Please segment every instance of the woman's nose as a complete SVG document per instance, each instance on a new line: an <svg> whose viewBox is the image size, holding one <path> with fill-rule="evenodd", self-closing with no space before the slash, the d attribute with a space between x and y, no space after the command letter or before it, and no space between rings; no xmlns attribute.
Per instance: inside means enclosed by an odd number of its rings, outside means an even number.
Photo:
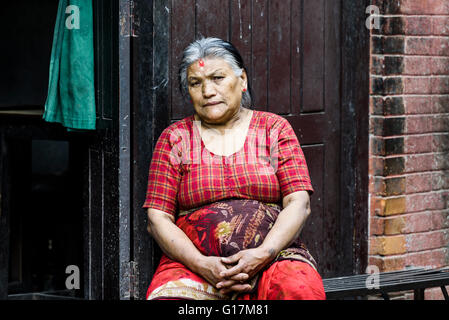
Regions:
<svg viewBox="0 0 449 320"><path fill-rule="evenodd" d="M216 94L215 88L213 84L207 81L205 83L204 81L202 88L202 92L204 97L210 97Z"/></svg>

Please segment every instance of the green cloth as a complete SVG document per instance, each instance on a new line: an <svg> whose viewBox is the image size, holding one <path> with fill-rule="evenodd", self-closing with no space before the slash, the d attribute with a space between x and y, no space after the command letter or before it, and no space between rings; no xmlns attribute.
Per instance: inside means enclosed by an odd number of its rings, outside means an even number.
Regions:
<svg viewBox="0 0 449 320"><path fill-rule="evenodd" d="M48 94L43 115L44 121L60 123L70 131L95 129L96 119L94 76L94 54L92 0L60 0L55 25L49 73L49 81ZM79 10L79 15L70 7L66 10L67 6L76 6ZM79 25L75 24L79 20Z"/></svg>

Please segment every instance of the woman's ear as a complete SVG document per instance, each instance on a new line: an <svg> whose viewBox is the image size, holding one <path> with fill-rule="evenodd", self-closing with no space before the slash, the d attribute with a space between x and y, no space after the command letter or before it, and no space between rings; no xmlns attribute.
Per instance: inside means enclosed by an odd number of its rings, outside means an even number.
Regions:
<svg viewBox="0 0 449 320"><path fill-rule="evenodd" d="M245 70L243 68L242 73L240 76L242 87L242 91L246 91L247 89L247 75Z"/></svg>

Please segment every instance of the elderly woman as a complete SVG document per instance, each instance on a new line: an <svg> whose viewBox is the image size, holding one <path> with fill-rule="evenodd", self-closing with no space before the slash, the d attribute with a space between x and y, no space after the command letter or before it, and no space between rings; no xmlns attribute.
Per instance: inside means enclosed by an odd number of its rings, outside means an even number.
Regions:
<svg viewBox="0 0 449 320"><path fill-rule="evenodd" d="M189 96L194 114L167 127L157 141L150 166L146 201L143 207L148 209L148 231L157 242L164 253L147 292L147 299L194 299L198 300L233 299L255 300L270 299L325 299L322 281L313 258L299 239L300 232L310 212L309 196L313 191L304 157L295 133L287 120L273 113L257 111L252 108L250 88L246 71L241 56L231 43L216 38L203 38L192 43L185 49L179 71L181 91L185 97Z"/></svg>

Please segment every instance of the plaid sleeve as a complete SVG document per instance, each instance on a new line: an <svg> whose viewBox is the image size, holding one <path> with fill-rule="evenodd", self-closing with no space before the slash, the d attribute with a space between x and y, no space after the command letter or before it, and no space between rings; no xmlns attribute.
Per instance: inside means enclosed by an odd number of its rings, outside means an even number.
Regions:
<svg viewBox="0 0 449 320"><path fill-rule="evenodd" d="M146 198L143 208L152 208L160 210L175 216L177 208L177 200L178 186L181 178L180 163L178 156L177 146L173 140L174 136L170 131L166 129L162 133L157 142L154 150L149 170Z"/></svg>
<svg viewBox="0 0 449 320"><path fill-rule="evenodd" d="M276 173L280 186L282 197L297 191L308 190L310 195L314 192L311 182L305 158L296 135L289 122L285 118L280 124L277 131L277 158L278 160Z"/></svg>

